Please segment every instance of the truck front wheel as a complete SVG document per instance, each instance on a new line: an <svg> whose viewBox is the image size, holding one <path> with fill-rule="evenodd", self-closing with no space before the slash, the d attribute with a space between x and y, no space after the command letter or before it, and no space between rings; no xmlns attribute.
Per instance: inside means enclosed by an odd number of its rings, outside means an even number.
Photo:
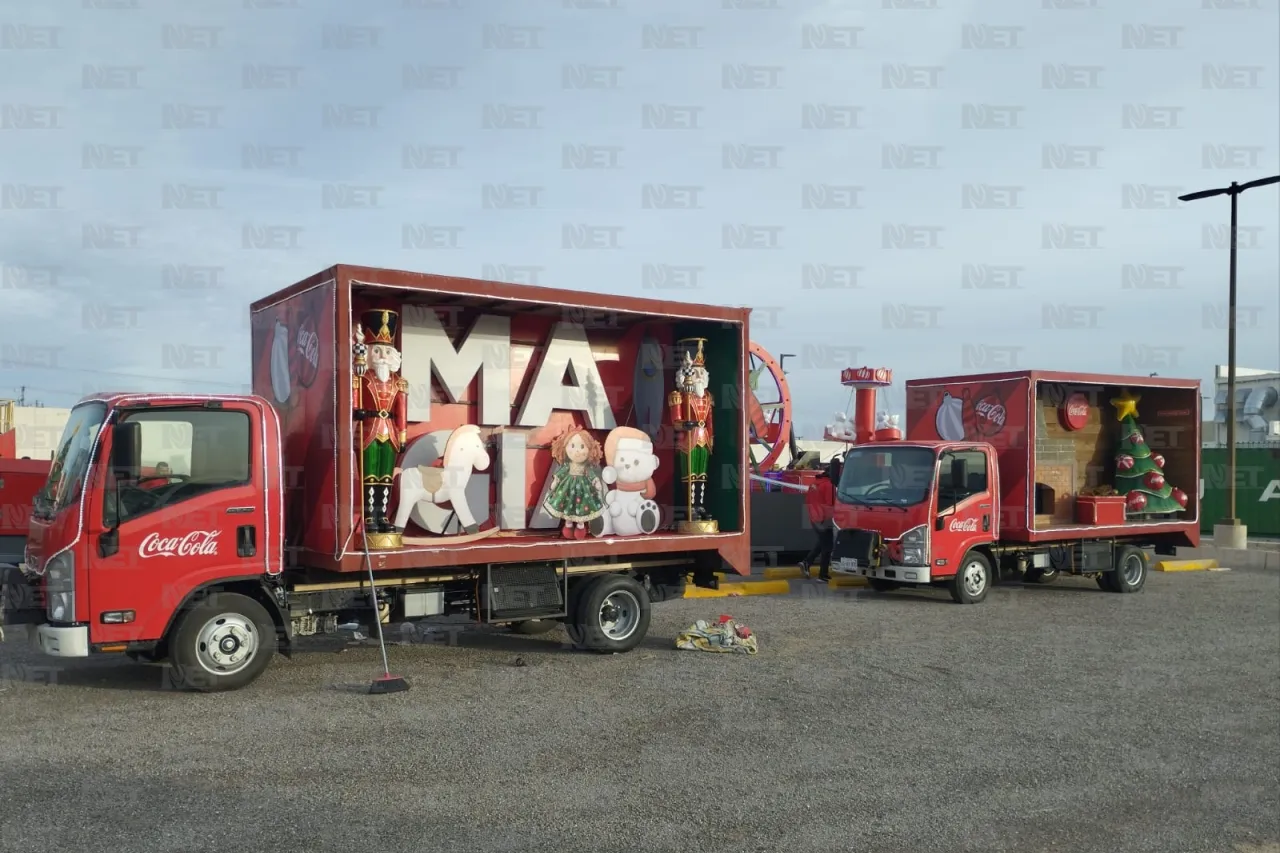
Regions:
<svg viewBox="0 0 1280 853"><path fill-rule="evenodd" d="M201 600L186 612L175 627L169 647L169 655L174 685L182 689L212 692L238 689L256 680L267 667L276 649L276 629L266 609L254 599L236 593L217 593Z"/></svg>
<svg viewBox="0 0 1280 853"><path fill-rule="evenodd" d="M651 618L651 603L643 586L629 575L603 575L586 583L577 596L566 626L570 639L577 648L604 653L622 653L634 648L645 638Z"/></svg>
<svg viewBox="0 0 1280 853"><path fill-rule="evenodd" d="M1145 584L1147 573L1147 561L1145 553L1141 549L1131 546L1122 546L1116 550L1116 564L1113 571L1102 576L1106 584L1104 588L1111 592L1124 593L1132 593L1140 591Z"/></svg>
<svg viewBox="0 0 1280 853"><path fill-rule="evenodd" d="M985 556L975 551L971 551L964 557L959 570L950 582L949 589L951 596L955 602L963 604L976 604L984 600L991 586L992 572L990 564Z"/></svg>

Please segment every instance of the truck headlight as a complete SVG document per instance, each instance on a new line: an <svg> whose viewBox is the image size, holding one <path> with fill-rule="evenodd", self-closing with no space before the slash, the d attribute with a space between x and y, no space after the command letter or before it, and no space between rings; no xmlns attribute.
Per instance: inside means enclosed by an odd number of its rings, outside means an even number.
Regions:
<svg viewBox="0 0 1280 853"><path fill-rule="evenodd" d="M65 551L49 561L45 570L46 616L51 622L73 622L75 618L75 567L72 552Z"/></svg>
<svg viewBox="0 0 1280 853"><path fill-rule="evenodd" d="M903 565L920 566L928 565L927 550L927 525L922 525L911 529L904 533L900 540L902 551L902 561Z"/></svg>

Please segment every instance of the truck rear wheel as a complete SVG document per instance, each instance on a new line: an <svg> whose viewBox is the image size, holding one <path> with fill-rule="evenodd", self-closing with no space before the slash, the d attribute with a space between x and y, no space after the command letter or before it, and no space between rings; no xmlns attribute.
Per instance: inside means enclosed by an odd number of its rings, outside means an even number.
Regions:
<svg viewBox="0 0 1280 853"><path fill-rule="evenodd" d="M954 601L963 604L976 604L984 600L991 586L992 574L990 563L984 555L972 550L962 560L960 568L949 584L949 591Z"/></svg>
<svg viewBox="0 0 1280 853"><path fill-rule="evenodd" d="M647 633L651 616L651 603L643 586L631 576L618 574L602 576L585 584L576 597L575 604L566 623L568 635L577 648L603 653L617 653L629 651L639 645Z"/></svg>
<svg viewBox="0 0 1280 853"><path fill-rule="evenodd" d="M1132 593L1140 591L1145 584L1147 573L1147 560L1145 552L1133 546L1122 546L1116 550L1116 565L1113 571L1102 576L1106 582L1105 590L1118 593Z"/></svg>
<svg viewBox="0 0 1280 853"><path fill-rule="evenodd" d="M233 593L217 593L198 602L185 613L175 627L169 647L172 679L175 687L204 692L214 692L238 689L256 680L268 666L276 648L276 631L270 615L260 603L249 597Z"/></svg>

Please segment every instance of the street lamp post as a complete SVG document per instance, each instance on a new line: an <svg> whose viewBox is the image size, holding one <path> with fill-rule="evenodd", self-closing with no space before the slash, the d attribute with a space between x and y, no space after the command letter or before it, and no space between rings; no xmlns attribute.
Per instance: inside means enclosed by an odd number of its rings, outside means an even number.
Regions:
<svg viewBox="0 0 1280 853"><path fill-rule="evenodd" d="M1244 548L1247 531L1242 530L1236 511L1236 479L1235 398L1237 322L1237 212L1239 195L1249 189L1280 182L1280 174L1242 184L1233 181L1229 187L1210 189L1179 196L1179 201L1189 201L1229 194L1230 200L1230 236L1229 257L1228 340L1227 435L1227 517L1215 529L1215 541L1219 527L1230 527L1224 534L1231 547Z"/></svg>

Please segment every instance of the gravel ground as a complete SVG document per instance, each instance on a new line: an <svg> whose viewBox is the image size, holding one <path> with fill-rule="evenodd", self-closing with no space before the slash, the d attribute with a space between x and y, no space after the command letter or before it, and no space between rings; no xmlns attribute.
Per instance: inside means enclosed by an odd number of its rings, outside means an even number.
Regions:
<svg viewBox="0 0 1280 853"><path fill-rule="evenodd" d="M279 657L260 682L238 693L204 696L163 691L158 669L118 660L81 662L54 670L13 640L0 647L0 851L368 850L749 851L1171 851L1280 852L1280 577L1230 572L1153 576L1139 596L1104 594L1090 581L1067 579L1052 587L1004 587L976 608L953 605L944 593L835 593L797 581L791 597L680 601L656 605L649 640L631 654L607 657L567 652L560 633L529 639L479 630L443 635L455 642L392 647L393 668L414 684L410 693L373 698L360 692L380 669L376 648L316 645L290 662ZM755 657L674 652L669 638L696 618L712 618L728 611L758 631L762 651Z"/></svg>

